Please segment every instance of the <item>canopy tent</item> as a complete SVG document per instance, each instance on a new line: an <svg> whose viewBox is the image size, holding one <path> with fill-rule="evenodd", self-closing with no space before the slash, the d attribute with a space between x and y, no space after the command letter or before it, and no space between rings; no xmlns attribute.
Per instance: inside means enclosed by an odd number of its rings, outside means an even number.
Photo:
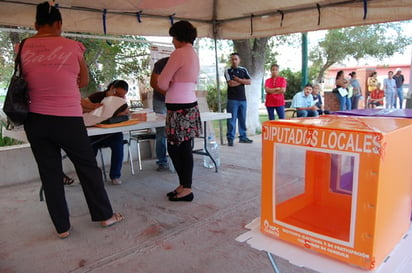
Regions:
<svg viewBox="0 0 412 273"><path fill-rule="evenodd" d="M150 0L100 0L96 1L74 0L61 0L57 2L63 14L64 31L70 32L103 33L121 35L167 36L171 22L178 20L189 20L198 28L198 37L207 37L221 39L245 39L255 37L265 37L283 34L385 22L407 20L412 19L412 0L291 0L287 1L261 0L165 0L158 1ZM35 14L35 6L42 0L0 0L0 25L33 27Z"/></svg>

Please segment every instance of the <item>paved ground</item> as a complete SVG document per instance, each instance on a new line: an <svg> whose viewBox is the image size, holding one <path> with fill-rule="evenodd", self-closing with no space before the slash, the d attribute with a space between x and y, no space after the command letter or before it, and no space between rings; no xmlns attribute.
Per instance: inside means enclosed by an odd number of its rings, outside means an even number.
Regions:
<svg viewBox="0 0 412 273"><path fill-rule="evenodd" d="M123 176L124 184L119 186L106 185L114 209L126 216L126 221L109 228L102 228L96 223L91 222L81 189L78 184L66 187L66 193L71 212L71 219L73 227L72 235L67 240L61 240L56 237L44 203L38 200L39 181L19 185L0 188L0 272L8 273L43 272L98 272L187 273L269 273L274 272L265 252L259 251L234 239L248 230L244 226L260 215L261 144L260 137L256 135L254 144L243 144L235 143L234 147L222 146L220 151L222 164L218 173L202 167L202 157L195 154L194 185L195 200L191 203L170 203L164 195L177 185L177 177L175 173L155 171L154 160L144 160L143 171L131 177L129 165L124 165ZM296 267L276 256L276 261L282 273L314 273L309 269Z"/></svg>

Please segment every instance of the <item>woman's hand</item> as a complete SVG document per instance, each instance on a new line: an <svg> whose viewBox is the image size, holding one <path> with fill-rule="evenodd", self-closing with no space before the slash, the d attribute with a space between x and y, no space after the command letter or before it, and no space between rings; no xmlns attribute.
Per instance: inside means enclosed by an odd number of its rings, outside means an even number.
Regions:
<svg viewBox="0 0 412 273"><path fill-rule="evenodd" d="M95 103L91 102L88 98L81 98L81 104L83 112L83 113L87 113L92 111L103 105L104 104L99 103Z"/></svg>

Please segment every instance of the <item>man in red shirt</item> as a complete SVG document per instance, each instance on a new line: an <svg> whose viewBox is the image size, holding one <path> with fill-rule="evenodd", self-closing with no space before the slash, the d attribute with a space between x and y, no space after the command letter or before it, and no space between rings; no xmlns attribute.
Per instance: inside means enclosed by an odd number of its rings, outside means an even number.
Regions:
<svg viewBox="0 0 412 273"><path fill-rule="evenodd" d="M267 109L269 120L274 120L275 118L274 112L275 110L280 120L285 118L285 104L284 95L287 86L287 82L285 78L279 76L279 67L276 63L271 66L271 72L272 76L265 81L265 86L266 96L265 105Z"/></svg>

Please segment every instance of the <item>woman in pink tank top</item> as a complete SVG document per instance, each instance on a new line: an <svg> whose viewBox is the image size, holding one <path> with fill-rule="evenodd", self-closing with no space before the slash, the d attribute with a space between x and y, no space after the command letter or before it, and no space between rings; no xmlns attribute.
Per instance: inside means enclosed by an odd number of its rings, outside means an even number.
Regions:
<svg viewBox="0 0 412 273"><path fill-rule="evenodd" d="M65 152L73 163L77 172L89 209L92 221L98 221L104 227L112 225L122 220L123 216L118 213L113 213L111 205L103 184L102 175L93 152L82 117L79 88L88 85L88 70L83 56L84 46L80 43L60 36L62 31L62 18L59 10L45 1L37 6L35 27L38 33L26 40L21 52L23 75L28 84L30 100L30 113L25 123L24 128L37 164L46 199L48 209L59 238L64 239L69 236L71 227L68 207L65 199L61 155L61 149Z"/></svg>
<svg viewBox="0 0 412 273"><path fill-rule="evenodd" d="M199 72L199 60L197 55L193 48L193 43L197 36L197 31L189 21L180 21L173 24L168 33L173 37L173 43L176 49L171 55L165 67L158 78L158 85L163 90L167 90L166 95L166 105L167 111L165 128L168 142L167 149L179 178L179 186L174 190L166 194L170 201L185 201L189 202L193 200L194 196L191 188L193 172L193 165L192 142L194 137L198 137L201 132L201 127L200 114L195 93L195 89Z"/></svg>

